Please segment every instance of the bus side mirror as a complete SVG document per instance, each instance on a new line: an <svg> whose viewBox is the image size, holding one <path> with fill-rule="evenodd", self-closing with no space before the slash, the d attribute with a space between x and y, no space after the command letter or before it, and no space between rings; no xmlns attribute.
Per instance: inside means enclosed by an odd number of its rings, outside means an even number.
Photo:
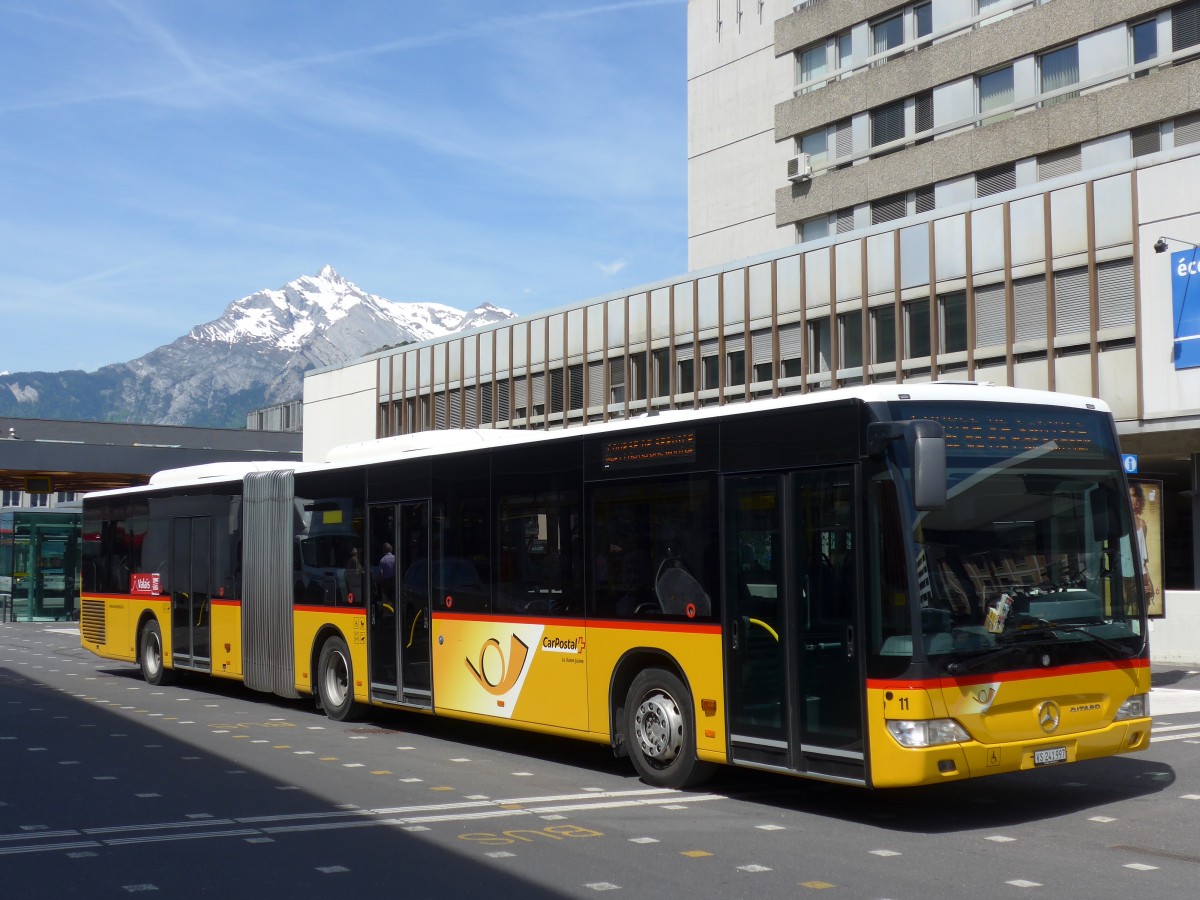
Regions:
<svg viewBox="0 0 1200 900"><path fill-rule="evenodd" d="M911 461L913 502L916 510L927 511L944 508L947 500L946 448L943 429L940 423L932 420L919 419L906 422L885 422L873 423L868 426L868 454L883 455L891 441L903 438Z"/></svg>
<svg viewBox="0 0 1200 900"><path fill-rule="evenodd" d="M917 510L926 511L944 508L947 501L946 449L944 435L939 424L926 420L911 422L913 434L911 443L912 451L913 489L914 506ZM936 434L930 429L919 426L936 425Z"/></svg>

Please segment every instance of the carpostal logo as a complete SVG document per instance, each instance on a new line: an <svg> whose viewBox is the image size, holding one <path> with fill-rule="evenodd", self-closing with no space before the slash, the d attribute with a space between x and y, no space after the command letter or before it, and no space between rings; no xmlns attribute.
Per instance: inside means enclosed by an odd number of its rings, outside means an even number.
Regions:
<svg viewBox="0 0 1200 900"><path fill-rule="evenodd" d="M572 639L565 639L546 636L542 638L541 649L546 652L583 654L585 646L585 642L582 636Z"/></svg>
<svg viewBox="0 0 1200 900"><path fill-rule="evenodd" d="M495 696L502 696L512 690L519 680L529 655L529 647L515 634L511 634L507 655L503 649L500 641L494 638L487 639L480 648L477 665L468 658L464 662L482 689Z"/></svg>

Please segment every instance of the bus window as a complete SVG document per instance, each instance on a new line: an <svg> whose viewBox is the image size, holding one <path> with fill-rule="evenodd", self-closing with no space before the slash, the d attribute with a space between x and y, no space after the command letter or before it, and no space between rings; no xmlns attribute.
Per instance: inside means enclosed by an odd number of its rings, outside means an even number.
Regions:
<svg viewBox="0 0 1200 900"><path fill-rule="evenodd" d="M349 495L331 496L320 490L327 485L310 485L309 489L315 495L307 497L297 495L294 501L293 592L294 603L305 605L344 606L361 605L365 600L365 591L361 500Z"/></svg>
<svg viewBox="0 0 1200 900"><path fill-rule="evenodd" d="M576 587L580 560L580 511L577 491L541 493L502 495L498 501L498 531L499 547L496 586L496 610L535 614L581 614Z"/></svg>
<svg viewBox="0 0 1200 900"><path fill-rule="evenodd" d="M716 584L717 572L715 494L711 478L700 476L597 486L591 496L591 614L602 617L637 618L648 616L677 616L709 620L718 617Z"/></svg>
<svg viewBox="0 0 1200 900"><path fill-rule="evenodd" d="M492 604L490 578L491 574L489 553L491 530L489 511L487 477L479 477L479 464L468 458L462 461L443 462L436 468L435 485L440 485L440 498L436 488L433 515L432 546L434 563L432 604L434 609L446 609L458 612L489 612Z"/></svg>
<svg viewBox="0 0 1200 900"><path fill-rule="evenodd" d="M873 677L897 676L908 668L912 654L912 631L907 570L907 553L903 533L903 526L894 482L885 475L870 481L871 501L868 506L870 517L870 540L866 575L869 598L878 598L878 603L868 604L868 627L871 635L869 663L869 674Z"/></svg>

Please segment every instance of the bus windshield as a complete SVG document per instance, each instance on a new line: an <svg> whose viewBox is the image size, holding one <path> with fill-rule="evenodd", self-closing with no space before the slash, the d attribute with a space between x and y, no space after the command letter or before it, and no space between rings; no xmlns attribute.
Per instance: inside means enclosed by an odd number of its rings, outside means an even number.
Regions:
<svg viewBox="0 0 1200 900"><path fill-rule="evenodd" d="M878 598L875 658L888 671L923 657L937 669L954 674L1132 657L1142 651L1144 630L1137 557L1141 546L1136 536L1108 415L1095 411L1049 407L895 402L887 409L892 420L933 419L945 428L948 490L945 508L918 512L910 502L907 452L901 441L893 442L886 465L875 472L876 519L892 518L892 533L909 535L910 545L902 554L916 570L901 577L896 562L902 548L877 547L873 596ZM879 542L891 525L874 529Z"/></svg>

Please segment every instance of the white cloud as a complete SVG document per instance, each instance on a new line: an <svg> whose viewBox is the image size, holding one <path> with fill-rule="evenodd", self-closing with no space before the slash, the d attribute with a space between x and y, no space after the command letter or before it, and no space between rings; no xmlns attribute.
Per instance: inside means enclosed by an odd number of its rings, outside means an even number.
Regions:
<svg viewBox="0 0 1200 900"><path fill-rule="evenodd" d="M619 273L627 267L628 263L625 259L619 259L608 263L596 263L597 267L605 276L612 277Z"/></svg>

